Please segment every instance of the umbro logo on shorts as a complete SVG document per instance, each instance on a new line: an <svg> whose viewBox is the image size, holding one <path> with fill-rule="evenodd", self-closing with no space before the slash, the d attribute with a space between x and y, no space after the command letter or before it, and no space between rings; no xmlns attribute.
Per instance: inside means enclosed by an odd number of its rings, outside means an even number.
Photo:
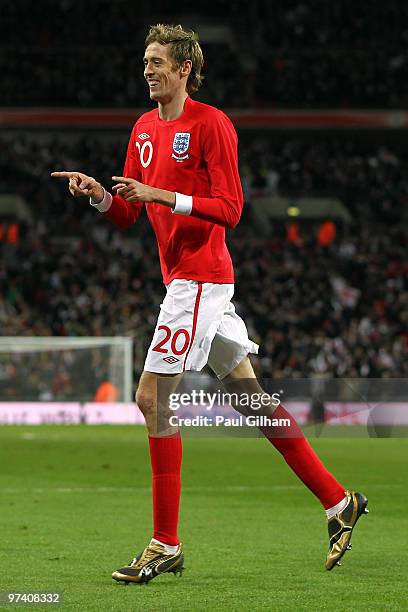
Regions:
<svg viewBox="0 0 408 612"><path fill-rule="evenodd" d="M143 133L138 135L138 138L142 140L145 140L151 137L146 133Z"/></svg>
<svg viewBox="0 0 408 612"><path fill-rule="evenodd" d="M169 364L173 364L179 361L181 361L173 356L170 356L162 359Z"/></svg>

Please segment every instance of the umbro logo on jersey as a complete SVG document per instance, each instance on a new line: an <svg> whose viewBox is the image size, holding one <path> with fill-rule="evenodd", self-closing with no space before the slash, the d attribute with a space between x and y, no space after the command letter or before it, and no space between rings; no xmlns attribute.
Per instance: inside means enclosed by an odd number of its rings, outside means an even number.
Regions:
<svg viewBox="0 0 408 612"><path fill-rule="evenodd" d="M169 364L173 364L179 361L181 361L180 360L172 356L170 356L162 359Z"/></svg>
<svg viewBox="0 0 408 612"><path fill-rule="evenodd" d="M142 140L146 140L146 139L150 138L149 134L145 133L143 133L138 135L138 138Z"/></svg>

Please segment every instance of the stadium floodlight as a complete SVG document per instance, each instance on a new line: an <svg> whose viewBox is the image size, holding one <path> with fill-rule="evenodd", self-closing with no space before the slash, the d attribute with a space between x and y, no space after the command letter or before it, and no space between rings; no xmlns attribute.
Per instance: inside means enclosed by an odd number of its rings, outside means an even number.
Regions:
<svg viewBox="0 0 408 612"><path fill-rule="evenodd" d="M103 383L108 383L115 396L115 401L131 402L133 398L133 340L129 337L13 337L2 336L0 340L0 401L66 401L87 402L95 400L97 391Z"/></svg>

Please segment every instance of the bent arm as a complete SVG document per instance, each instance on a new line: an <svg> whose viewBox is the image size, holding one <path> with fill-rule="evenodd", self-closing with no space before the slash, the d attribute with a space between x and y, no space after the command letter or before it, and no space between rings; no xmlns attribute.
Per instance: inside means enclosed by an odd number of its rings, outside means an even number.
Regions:
<svg viewBox="0 0 408 612"><path fill-rule="evenodd" d="M128 202L118 195L113 195L109 192L105 191L102 201L94 203L91 199L91 205L104 214L104 216L116 226L123 230L128 228L136 222L139 217L144 204L140 202Z"/></svg>
<svg viewBox="0 0 408 612"><path fill-rule="evenodd" d="M211 186L211 197L191 196L177 193L175 206L173 212L177 214L189 215L229 228L234 228L239 222L243 206L243 193L238 168L237 139L235 129L227 116L222 115L213 122L206 124L203 151Z"/></svg>

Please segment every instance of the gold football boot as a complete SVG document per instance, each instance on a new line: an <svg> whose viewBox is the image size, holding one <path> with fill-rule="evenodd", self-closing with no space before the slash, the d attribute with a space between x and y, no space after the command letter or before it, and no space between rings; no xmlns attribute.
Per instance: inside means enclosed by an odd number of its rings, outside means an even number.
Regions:
<svg viewBox="0 0 408 612"><path fill-rule="evenodd" d="M150 543L139 555L130 562L128 566L121 568L113 572L112 577L114 580L128 583L132 582L137 583L146 583L160 574L170 572L181 575L183 570L184 557L181 543L178 545L177 550L174 554L167 553L165 548L159 544L154 543Z"/></svg>
<svg viewBox="0 0 408 612"><path fill-rule="evenodd" d="M330 571L336 564L341 565L339 562L346 551L351 549L350 541L353 529L361 515L369 513L367 506L368 500L362 493L345 491L348 502L345 508L328 520L329 548L325 564L326 569Z"/></svg>

